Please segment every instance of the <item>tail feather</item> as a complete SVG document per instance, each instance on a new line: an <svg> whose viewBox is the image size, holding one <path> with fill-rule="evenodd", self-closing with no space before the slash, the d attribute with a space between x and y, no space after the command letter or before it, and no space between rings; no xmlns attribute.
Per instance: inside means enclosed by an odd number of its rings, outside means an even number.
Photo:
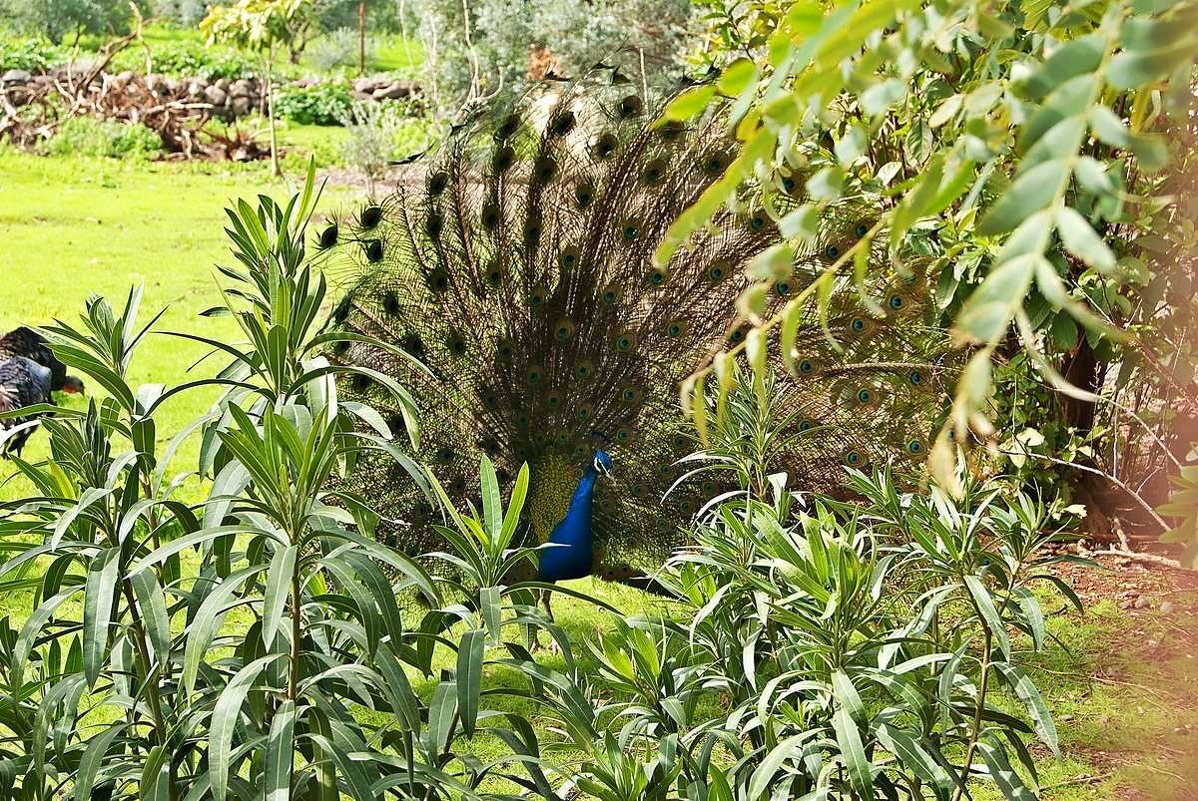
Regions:
<svg viewBox="0 0 1198 801"><path fill-rule="evenodd" d="M660 109L621 86L600 89L583 83L478 117L461 126L429 160L422 180L335 226L353 259L345 298L334 314L334 325L396 343L428 365L430 376L391 354L353 343L334 357L379 369L408 386L420 406L424 457L459 501L472 494L479 455L486 452L509 481L524 461L533 467L532 502L562 505L561 492L538 491L536 485L559 480L561 463L585 464L598 442L613 454L620 483L599 486L594 509L596 536L617 565L658 565L680 538L675 525L693 513L713 487L701 484L665 495L695 443L677 403L677 385L717 351L742 342L748 330L736 306L749 284L747 265L781 239L775 220L800 204L799 176L785 166L740 196L662 266L654 259L670 225L717 181L738 150L721 108L686 124L657 122ZM835 293L828 309L805 311L792 352L794 375L782 370L782 353L770 353L779 375L774 402L802 428L785 464L799 489L825 489L842 479L844 468L892 458L915 460L923 450L943 394L943 347L921 322L930 305L913 292L923 284L899 279L874 281L875 314L865 309L854 293ZM823 214L816 237L774 285L763 312L775 313L873 228L871 211L864 203L844 203ZM394 532L398 542L415 551L433 545L416 492L401 471L368 463L360 480L388 514L412 523ZM398 418L367 380L349 388ZM867 255L879 266L888 258L879 244Z"/></svg>

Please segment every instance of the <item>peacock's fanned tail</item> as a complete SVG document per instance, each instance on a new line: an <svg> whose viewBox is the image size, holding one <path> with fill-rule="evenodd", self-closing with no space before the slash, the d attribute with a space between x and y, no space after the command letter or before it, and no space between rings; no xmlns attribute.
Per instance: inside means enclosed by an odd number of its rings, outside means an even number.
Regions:
<svg viewBox="0 0 1198 801"><path fill-rule="evenodd" d="M748 285L745 264L780 239L773 220L747 196L738 210L725 209L663 268L653 258L670 224L719 178L736 151L718 112L686 125L657 123L658 113L627 87L554 90L462 125L428 162L421 181L361 210L322 235L324 246L339 240L354 260L348 290L333 314L333 325L393 342L428 366L427 372L394 355L356 344L342 345L333 356L393 375L413 393L420 407L421 451L451 495L464 499L474 491L479 454L489 454L504 479L528 461L533 472L527 518L541 541L563 515L580 472L597 446L613 454L616 475L601 484L595 501L596 573L616 579L640 575L632 565L655 565L678 541L677 527L712 488L699 483L665 494L682 470L674 463L696 447L677 402L677 384L717 350L740 341L748 328L737 320L736 301ZM805 433L787 460L795 488L827 489L843 475L843 468L925 448L936 354L914 352L920 305L900 284L881 301L886 317L869 315L855 298L834 304L825 333L815 316L800 328L797 374L779 383L776 397ZM361 466L357 488L394 523L383 528L389 540L414 553L438 547L426 522L434 512L402 470L381 460ZM775 309L824 261L835 258L868 228L868 222L845 211L829 217L816 248L773 291ZM385 403L367 380L358 379L345 391ZM405 422L395 410L387 420L397 434Z"/></svg>

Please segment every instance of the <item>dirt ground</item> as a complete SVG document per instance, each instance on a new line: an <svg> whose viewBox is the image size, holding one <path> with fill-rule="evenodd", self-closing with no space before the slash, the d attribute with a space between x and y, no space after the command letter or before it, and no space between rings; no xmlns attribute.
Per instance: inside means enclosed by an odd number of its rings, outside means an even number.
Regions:
<svg viewBox="0 0 1198 801"><path fill-rule="evenodd" d="M1093 654L1086 665L1095 719L1089 742L1074 743L1074 753L1094 767L1093 776L1079 776L1067 784L1094 786L1095 795L1075 794L1081 787L1074 787L1073 797L1116 798L1125 801L1198 801L1198 573L1168 567L1148 557L1136 558L1082 551L1101 565L1098 569L1067 565L1061 568L1087 608L1115 604L1120 610L1098 644L1108 646L1107 654ZM1113 788L1114 795L1098 790L1098 784ZM1053 798L1052 787L1045 787L1044 798ZM1079 705L1079 717L1087 711L1084 703Z"/></svg>

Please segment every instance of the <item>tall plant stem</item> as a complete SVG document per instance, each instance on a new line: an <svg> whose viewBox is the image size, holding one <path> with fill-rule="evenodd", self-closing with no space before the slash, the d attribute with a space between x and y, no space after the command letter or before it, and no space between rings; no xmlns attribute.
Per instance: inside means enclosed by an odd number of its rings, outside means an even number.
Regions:
<svg viewBox="0 0 1198 801"><path fill-rule="evenodd" d="M969 743L963 764L961 778L954 792L953 801L959 801L965 790L980 734L987 690L990 665L990 657L993 634L987 626L984 633L984 646L978 692Z"/></svg>
<svg viewBox="0 0 1198 801"><path fill-rule="evenodd" d="M291 626L290 665L287 695L288 700L295 701L298 695L298 685L300 680L301 634L301 594L302 588L300 572L300 561L297 557L292 573L291 600Z"/></svg>

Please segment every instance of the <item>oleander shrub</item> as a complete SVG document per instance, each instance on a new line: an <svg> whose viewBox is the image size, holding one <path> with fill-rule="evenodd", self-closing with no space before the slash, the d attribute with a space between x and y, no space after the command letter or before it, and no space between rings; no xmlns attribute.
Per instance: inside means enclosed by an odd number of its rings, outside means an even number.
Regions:
<svg viewBox="0 0 1198 801"><path fill-rule="evenodd" d="M332 365L319 354L342 335L323 331L327 286L308 247L308 225L318 197L311 165L305 190L283 206L265 197L227 209L233 259L220 270L229 287L209 316L232 316L241 332L233 341L179 333L209 346L224 369L179 387L132 383L140 353L161 315L139 318L140 291L134 289L121 309L93 296L78 322L57 322L45 331L58 357L106 394L83 410L60 409L42 421L51 456L37 465L14 459L16 471L35 488L29 497L0 504L0 599L34 605L24 622L0 618L0 707L6 732L0 746L0 797L22 801L56 798L99 799L423 799L508 799L502 788L524 785L551 799L532 725L482 691L486 647L506 628L537 624L536 614L486 592L495 603L467 613L422 566L371 538L373 515L364 499L332 487L364 449L392 454L423 485L426 476L399 453L381 416L363 404L338 401L335 377L343 373L368 377L408 416L415 412L401 386L368 369ZM211 410L179 433L160 430L162 404L197 387L222 391ZM202 442L193 475L209 479L199 501L182 499L170 457L193 432ZM504 746L483 759L472 753L471 739L489 733ZM396 598L416 593L427 611L405 620ZM434 651L450 655L449 666L434 665Z"/></svg>
<svg viewBox="0 0 1198 801"><path fill-rule="evenodd" d="M963 480L960 500L936 487L921 493L900 490L889 467L846 475L853 502L797 494L786 487L786 475L769 472L767 438L752 436L773 413L766 403L741 403L742 416L714 433L717 468L740 478L741 491L714 503L693 528L693 545L677 553L657 576L678 604L664 617L611 617L612 632L583 646L595 667L570 674L571 692L546 691L544 704L556 713L555 724L584 755L571 779L587 796L610 801L626 799L709 798L959 799L985 781L1010 801L1033 798L1038 778L1030 742L1059 757L1059 740L1051 712L1024 666L1027 654L1048 646L1043 600L1055 591L1081 608L1073 591L1052 571L1063 530L1049 506L1007 485Z"/></svg>

